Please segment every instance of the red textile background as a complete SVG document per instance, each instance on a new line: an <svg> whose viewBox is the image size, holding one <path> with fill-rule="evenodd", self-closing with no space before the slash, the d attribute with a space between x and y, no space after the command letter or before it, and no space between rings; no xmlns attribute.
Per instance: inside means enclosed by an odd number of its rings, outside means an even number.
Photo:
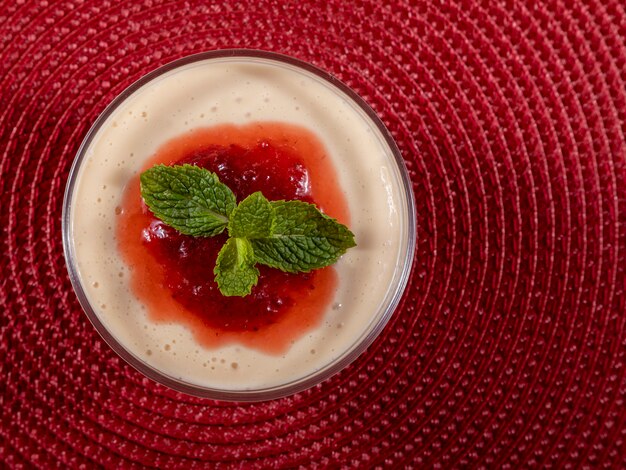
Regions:
<svg viewBox="0 0 626 470"><path fill-rule="evenodd" d="M626 468L626 142L626 10L620 0L440 2L424 1L237 1L5 1L0 3L0 308L0 462L11 467L150 466L184 468L220 463L244 466L329 466L540 467L567 468L573 465ZM418 244L408 292L384 333L356 363L320 386L289 398L259 404L235 404L192 398L154 384L121 361L99 337L81 310L69 282L62 253L60 214L65 183L74 154L92 122L114 96L144 73L183 55L226 47L256 48L285 53L313 63L337 75L370 103L395 136L410 171L418 207Z"/></svg>

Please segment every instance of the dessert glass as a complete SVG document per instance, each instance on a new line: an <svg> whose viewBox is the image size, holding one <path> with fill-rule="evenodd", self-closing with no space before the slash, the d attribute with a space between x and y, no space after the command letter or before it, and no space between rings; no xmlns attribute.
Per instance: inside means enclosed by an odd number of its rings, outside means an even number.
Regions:
<svg viewBox="0 0 626 470"><path fill-rule="evenodd" d="M68 179L63 207L62 228L64 251L70 278L79 301L87 316L98 332L114 351L128 363L148 377L173 389L192 395L214 399L240 401L258 401L279 398L310 388L337 373L356 359L378 336L397 307L407 283L414 255L416 235L415 204L411 183L405 164L391 135L372 109L351 89L328 73L308 63L283 55L262 51L237 49L212 51L188 56L165 65L145 75L115 98L97 119L87 134L76 156ZM93 300L87 278L81 267L81 260L77 248L81 235L74 229L76 218L74 207L77 203L79 181L86 171L96 171L86 168L94 142L104 130L117 125L113 119L118 111L129 99L156 83L162 78L196 65L209 66L213 63L225 64L230 61L234 64L258 64L293 74L299 74L340 98L355 116L359 115L380 144L386 159L386 169L381 178L389 180L388 185L394 192L394 201L389 207L389 211L399 213L395 229L395 239L388 242L395 245L396 260L390 260L393 267L383 294L372 303L371 312L356 311L351 314L365 316L361 331L330 360L299 376L289 377L283 382L260 386L214 386L198 383L162 370L147 357L137 354L128 342L121 340L104 320L107 313L101 305ZM374 217L372 221L379 231L386 231L385 216L378 220ZM347 199L360 196L347 193ZM363 266L362 269L375 269L375 266ZM351 281L340 277L339 283ZM357 258L355 269L359 269ZM358 284L351 289L358 290Z"/></svg>

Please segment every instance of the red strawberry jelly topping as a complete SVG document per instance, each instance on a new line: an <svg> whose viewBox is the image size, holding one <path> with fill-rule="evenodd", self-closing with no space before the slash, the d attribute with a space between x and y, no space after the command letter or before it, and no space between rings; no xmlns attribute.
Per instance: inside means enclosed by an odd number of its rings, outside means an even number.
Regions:
<svg viewBox="0 0 626 470"><path fill-rule="evenodd" d="M333 267L308 273L292 274L259 265L260 277L251 294L245 297L226 297L221 294L214 280L213 270L218 252L228 238L226 233L211 238L197 238L181 234L155 218L141 201L136 177L126 192L118 226L119 248L132 270L132 286L135 293L148 307L150 318L157 321L173 321L188 325L198 340L208 348L236 341L269 352L281 352L306 331L318 324L331 299L337 280ZM298 127L275 123L258 123L242 127L226 126L199 130L166 143L150 161L146 168L158 163L196 165L217 173L221 181L232 189L238 201L259 190L270 200L297 199L316 204L332 216L346 223L345 203L336 183L323 147L311 132ZM315 184L318 177L323 184Z"/></svg>

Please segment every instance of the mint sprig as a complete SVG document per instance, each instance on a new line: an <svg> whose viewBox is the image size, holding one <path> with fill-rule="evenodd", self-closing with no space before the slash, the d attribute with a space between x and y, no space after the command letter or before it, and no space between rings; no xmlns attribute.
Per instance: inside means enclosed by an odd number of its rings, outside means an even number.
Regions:
<svg viewBox="0 0 626 470"><path fill-rule="evenodd" d="M222 294L226 296L246 296L257 283L259 274L255 264L259 263L291 273L305 272L331 265L349 248L356 246L352 232L345 226L320 212L315 205L296 200L290 201L269 201L259 192L253 193L238 204L232 191L220 181L217 175L205 169L190 165L174 166L157 165L145 171L140 177L142 198L156 217L184 234L195 236L215 236L228 228L229 238L220 251L214 269L215 279Z"/></svg>

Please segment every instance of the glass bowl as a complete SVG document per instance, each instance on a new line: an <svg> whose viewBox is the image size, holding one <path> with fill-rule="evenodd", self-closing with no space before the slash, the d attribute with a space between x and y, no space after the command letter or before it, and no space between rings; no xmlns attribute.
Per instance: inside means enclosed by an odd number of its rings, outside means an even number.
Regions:
<svg viewBox="0 0 626 470"><path fill-rule="evenodd" d="M277 53L238 49L204 52L173 61L145 75L117 96L95 121L79 149L69 175L63 207L62 224L64 252L72 285L85 313L100 335L121 358L146 376L179 392L213 399L239 401L262 401L290 395L317 385L352 363L378 336L397 307L408 281L414 253L416 236L415 204L410 178L394 140L374 111L353 91L330 74L306 62ZM343 182L358 246L347 253L336 265L339 281L335 299L328 308L323 325L312 329L306 340L319 345L316 358L302 358L300 339L284 355L275 357L234 344L216 351L195 345L195 351L175 358L160 351L145 350L147 342L176 330L184 339L182 348L191 344L184 327L152 321L130 287L128 272L116 257L113 209L131 175L137 174L138 166L172 135L184 128L190 129L227 122L239 123L288 115L290 122L307 126L323 140ZM207 363L215 370L233 350L247 359L239 366L238 376L212 372ZM275 375L262 371L264 364L280 364L284 371ZM115 154L129 156L113 164ZM243 114L242 103L249 103L249 111ZM117 273L121 279L117 285L113 280ZM207 113L197 114L200 105Z"/></svg>

